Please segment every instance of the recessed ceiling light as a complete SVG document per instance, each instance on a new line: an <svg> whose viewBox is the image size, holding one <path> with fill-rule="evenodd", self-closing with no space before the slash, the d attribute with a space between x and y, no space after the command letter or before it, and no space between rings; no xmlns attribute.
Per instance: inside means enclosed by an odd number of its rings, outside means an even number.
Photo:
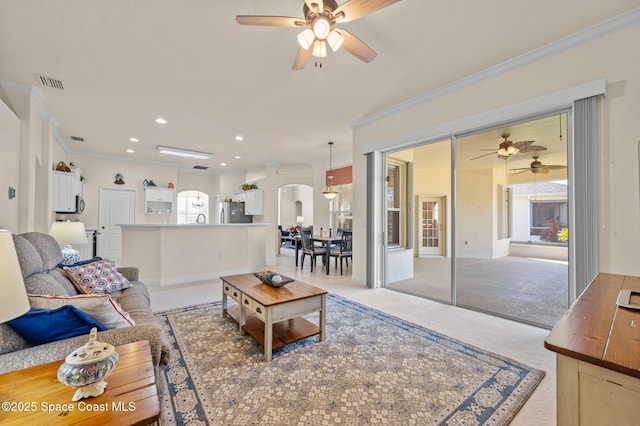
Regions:
<svg viewBox="0 0 640 426"><path fill-rule="evenodd" d="M237 135L236 137L235 135L235 140L238 141L242 141L244 140L243 136L239 135Z"/></svg>
<svg viewBox="0 0 640 426"><path fill-rule="evenodd" d="M158 118L154 121L156 121L156 123L163 124L167 124L167 121L163 118Z"/></svg>
<svg viewBox="0 0 640 426"><path fill-rule="evenodd" d="M129 141L134 142L139 142L139 139L135 138L136 137L133 137L129 138Z"/></svg>
<svg viewBox="0 0 640 426"><path fill-rule="evenodd" d="M222 166L226 166L227 164L223 162L219 164Z"/></svg>
<svg viewBox="0 0 640 426"><path fill-rule="evenodd" d="M126 152L129 153L134 153L136 152L132 149L127 149Z"/></svg>
<svg viewBox="0 0 640 426"><path fill-rule="evenodd" d="M238 155L233 158L237 159L241 159L241 156L238 156Z"/></svg>

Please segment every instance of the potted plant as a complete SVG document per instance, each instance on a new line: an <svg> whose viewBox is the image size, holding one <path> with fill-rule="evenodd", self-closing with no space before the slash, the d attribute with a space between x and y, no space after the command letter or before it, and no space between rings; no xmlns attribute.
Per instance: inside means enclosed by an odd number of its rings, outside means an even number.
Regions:
<svg viewBox="0 0 640 426"><path fill-rule="evenodd" d="M301 228L300 225L296 225L296 226L288 228L287 230L290 234L290 235L294 236L298 234L299 233Z"/></svg>
<svg viewBox="0 0 640 426"><path fill-rule="evenodd" d="M241 189L244 191L250 190L253 189L258 189L258 186L255 184L254 184L245 183L241 185Z"/></svg>

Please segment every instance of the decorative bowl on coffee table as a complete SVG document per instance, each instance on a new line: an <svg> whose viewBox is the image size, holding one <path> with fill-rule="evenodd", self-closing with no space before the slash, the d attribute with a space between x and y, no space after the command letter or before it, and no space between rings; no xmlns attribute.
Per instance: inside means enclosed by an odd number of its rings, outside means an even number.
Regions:
<svg viewBox="0 0 640 426"><path fill-rule="evenodd" d="M57 375L60 382L71 387L78 388L71 401L77 401L83 398L97 396L103 393L107 384L104 380L111 372L118 362L119 356L112 344L96 341L97 335L97 330L94 326L90 333L89 342L77 349L67 356L64 363L59 367Z"/></svg>

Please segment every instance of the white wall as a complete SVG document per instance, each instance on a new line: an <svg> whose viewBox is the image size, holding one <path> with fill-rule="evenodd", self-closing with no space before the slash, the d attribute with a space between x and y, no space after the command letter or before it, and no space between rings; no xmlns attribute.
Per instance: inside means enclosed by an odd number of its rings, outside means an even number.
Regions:
<svg viewBox="0 0 640 426"><path fill-rule="evenodd" d="M19 179L20 130L21 126L19 118L0 99L0 142L2 149L3 163L0 169L0 229L6 229L14 232L18 230L18 222L19 200L23 195L20 190ZM9 200L8 193L9 186L16 190L16 197Z"/></svg>
<svg viewBox="0 0 640 426"><path fill-rule="evenodd" d="M364 258L366 247L366 160L362 154L370 146L385 146L399 140L412 141L412 135L467 117L535 98L584 83L604 78L608 81L608 95L601 104L602 112L599 123L598 141L601 159L598 172L599 214L600 230L599 241L600 271L640 276L640 264L637 260L637 243L640 239L638 156L637 140L640 134L640 121L636 118L640 107L640 62L635 54L640 36L640 25L637 24L549 55L536 56L529 64L523 61L503 72L494 72L485 79L463 85L457 90L430 98L426 101L355 128L353 157L354 175L354 212L357 232L362 232L363 238L354 239L353 276L362 279L366 272Z"/></svg>

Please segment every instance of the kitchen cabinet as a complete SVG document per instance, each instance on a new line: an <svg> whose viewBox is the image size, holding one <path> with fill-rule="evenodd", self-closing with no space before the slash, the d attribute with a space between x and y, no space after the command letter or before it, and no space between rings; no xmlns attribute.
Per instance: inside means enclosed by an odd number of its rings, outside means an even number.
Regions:
<svg viewBox="0 0 640 426"><path fill-rule="evenodd" d="M83 193L83 185L80 178L80 173L76 172L68 173L70 172L52 171L52 211L59 213L76 213L76 200L78 196L82 197Z"/></svg>
<svg viewBox="0 0 640 426"><path fill-rule="evenodd" d="M145 188L145 214L170 214L173 212L174 194L174 190L165 188Z"/></svg>
<svg viewBox="0 0 640 426"><path fill-rule="evenodd" d="M245 203L245 215L264 215L264 191L257 189L253 189L234 194L233 200L236 201Z"/></svg>

